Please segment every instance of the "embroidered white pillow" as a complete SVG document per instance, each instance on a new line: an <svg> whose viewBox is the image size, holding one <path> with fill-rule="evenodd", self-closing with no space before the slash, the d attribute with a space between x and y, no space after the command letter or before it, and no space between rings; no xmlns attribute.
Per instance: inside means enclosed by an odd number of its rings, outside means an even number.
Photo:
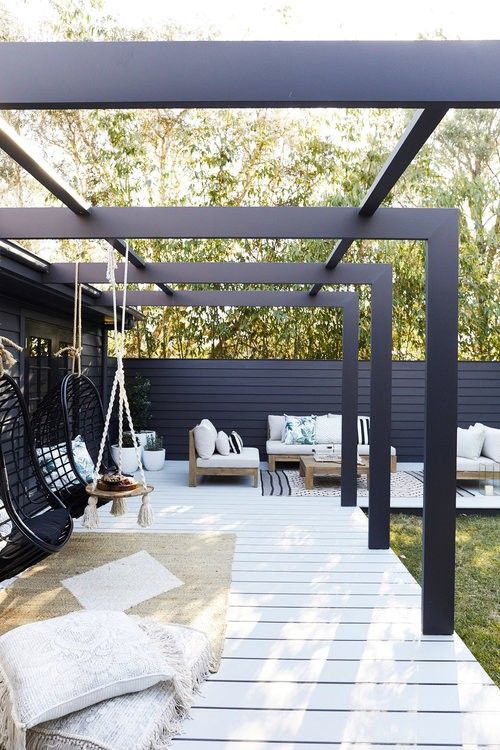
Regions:
<svg viewBox="0 0 500 750"><path fill-rule="evenodd" d="M477 423L473 427L482 427L484 430L484 442L482 448L482 454L496 462L500 462L500 429L495 428Z"/></svg>
<svg viewBox="0 0 500 750"><path fill-rule="evenodd" d="M316 417L315 436L315 442L318 444L341 443L342 437L342 415L330 415Z"/></svg>
<svg viewBox="0 0 500 750"><path fill-rule="evenodd" d="M485 437L485 432L483 424L478 426L470 427L469 429L457 428L457 456L474 460L476 460L480 457Z"/></svg>
<svg viewBox="0 0 500 750"><path fill-rule="evenodd" d="M228 435L223 431L219 431L217 435L215 446L217 452L221 455L230 455L230 443Z"/></svg>
<svg viewBox="0 0 500 750"><path fill-rule="evenodd" d="M26 730L43 722L60 717L122 694L145 690L162 680L172 679L175 674L158 648L139 625L122 612L89 610L74 612L68 615L21 626L10 631L0 637L0 693L4 696L0 708L0 746L16 750L25 748Z"/></svg>
<svg viewBox="0 0 500 750"><path fill-rule="evenodd" d="M164 654L165 658L176 664L176 680L163 681L145 690L117 697L60 718L43 723L29 730L27 734L27 750L83 748L81 750L142 750L169 746L173 735L179 728L180 717L185 715L195 696L197 687L207 676L211 662L211 651L209 641L204 633L180 625L164 625L149 619L132 617Z"/></svg>
<svg viewBox="0 0 500 750"><path fill-rule="evenodd" d="M194 439L196 452L201 459L209 459L215 451L215 445L217 433L214 435L212 430L206 424L200 423L194 429Z"/></svg>

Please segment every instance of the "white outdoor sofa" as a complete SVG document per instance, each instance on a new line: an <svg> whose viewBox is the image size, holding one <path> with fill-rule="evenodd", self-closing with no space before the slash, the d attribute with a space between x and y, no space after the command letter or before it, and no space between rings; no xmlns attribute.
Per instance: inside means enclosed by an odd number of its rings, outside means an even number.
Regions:
<svg viewBox="0 0 500 750"><path fill-rule="evenodd" d="M252 476L254 487L259 487L259 472L260 458L258 449L253 447L243 447L240 453L230 453L226 455L222 455L216 452L209 458L205 459L197 456L194 437L194 429L189 432L189 486L195 487L199 476Z"/></svg>
<svg viewBox="0 0 500 750"><path fill-rule="evenodd" d="M480 455L476 458L457 456L457 479L466 480L478 480L498 473L500 462L500 429L491 427L477 422L476 425L471 425L468 429L484 428L484 440Z"/></svg>
<svg viewBox="0 0 500 750"><path fill-rule="evenodd" d="M312 454L313 449L320 450L323 446L319 444L312 445L294 444L285 444L281 439L282 432L284 425L284 415L269 415L266 448L269 471L275 471L277 462L295 462L299 463L301 456ZM396 449L391 446L391 472L396 472L397 460ZM358 446L358 454L362 457L369 457L369 453L370 445L359 445Z"/></svg>

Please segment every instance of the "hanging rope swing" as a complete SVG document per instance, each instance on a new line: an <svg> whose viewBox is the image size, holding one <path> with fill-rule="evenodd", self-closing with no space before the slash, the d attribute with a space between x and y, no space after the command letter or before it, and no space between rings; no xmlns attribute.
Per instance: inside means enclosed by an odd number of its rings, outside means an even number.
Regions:
<svg viewBox="0 0 500 750"><path fill-rule="evenodd" d="M83 526L88 529L96 529L99 524L97 505L99 497L113 497L111 512L113 516L126 514L126 498L142 495L142 502L139 510L137 522L140 527L149 527L153 522L153 512L150 504L149 495L153 487L147 483L142 462L141 453L134 428L125 386L125 378L123 361L125 350L125 318L128 276L128 260L129 250L127 242L124 263L124 283L120 327L118 323L118 312L115 271L117 266L113 248L108 251L107 278L112 288L113 310L113 326L115 341L116 370L114 377L98 456L93 475L93 481L87 488L89 495L88 503L84 513ZM123 491L109 491L111 487L106 488L105 479L113 479L100 476L104 452L107 441L114 404L118 398L118 474L113 478L117 480L117 485L124 484ZM140 483L135 483L122 475L123 425L125 415L129 426L140 474ZM81 314L80 312L79 329L79 343L76 337L73 343L79 359L81 348Z"/></svg>
<svg viewBox="0 0 500 750"><path fill-rule="evenodd" d="M74 297L73 332L73 341L72 345L66 346L58 350L55 354L56 357L60 357L66 352L72 363L72 373L81 376L82 333L82 286L79 282L79 261L76 261L75 268Z"/></svg>

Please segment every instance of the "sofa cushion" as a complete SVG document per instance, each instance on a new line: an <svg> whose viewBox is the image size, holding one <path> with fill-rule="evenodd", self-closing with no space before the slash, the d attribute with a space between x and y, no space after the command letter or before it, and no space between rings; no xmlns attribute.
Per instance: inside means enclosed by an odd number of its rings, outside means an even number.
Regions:
<svg viewBox="0 0 500 750"><path fill-rule="evenodd" d="M495 462L491 459L481 455L478 459L470 459L462 457L457 457L457 471L467 471L478 472L481 465L493 466Z"/></svg>
<svg viewBox="0 0 500 750"><path fill-rule="evenodd" d="M358 455L361 456L369 456L370 452L370 446L368 445L358 444ZM396 455L396 450L392 445L391 447L391 455L394 456Z"/></svg>
<svg viewBox="0 0 500 750"><path fill-rule="evenodd" d="M260 464L259 452L257 448L249 447L243 447L240 454L232 453L228 455L213 454L211 458L207 459L198 458L196 463L199 468L258 468Z"/></svg>
<svg viewBox="0 0 500 750"><path fill-rule="evenodd" d="M208 425L200 423L194 429L194 439L196 452L198 456L204 459L208 459L213 455L215 448L216 434L215 436Z"/></svg>
<svg viewBox="0 0 500 750"><path fill-rule="evenodd" d="M241 454L243 447L243 441L241 437L237 432L233 430L229 435L230 453Z"/></svg>
<svg viewBox="0 0 500 750"><path fill-rule="evenodd" d="M478 425L467 429L457 428L457 456L474 460L478 459L481 454L485 437L485 429L483 425Z"/></svg>
<svg viewBox="0 0 500 750"><path fill-rule="evenodd" d="M217 430L213 424L209 419L205 418L201 420L200 424L208 428L213 436L214 440L216 439L217 435Z"/></svg>
<svg viewBox="0 0 500 750"><path fill-rule="evenodd" d="M230 444L228 435L223 431L219 431L217 435L215 447L217 452L221 455L229 455L230 451Z"/></svg>
<svg viewBox="0 0 500 750"><path fill-rule="evenodd" d="M313 450L314 449L320 451L325 449L326 445L317 444L315 445L288 445L276 440L275 441L269 440L266 443L266 450L268 455L311 455ZM360 456L365 456L369 455L369 450L370 446L366 445L358 445L358 452ZM396 455L396 449L391 446L391 455Z"/></svg>
<svg viewBox="0 0 500 750"><path fill-rule="evenodd" d="M285 415L285 421L284 438L283 442L289 445L299 444L302 445L311 445L315 443L315 429L316 415L300 416Z"/></svg>
<svg viewBox="0 0 500 750"><path fill-rule="evenodd" d="M342 439L342 416L340 415L329 414L325 416L319 416L316 418L315 441L319 444L340 443Z"/></svg>
<svg viewBox="0 0 500 750"><path fill-rule="evenodd" d="M483 456L491 459L496 462L500 462L500 429L494 428L485 425L481 425L484 427L484 441L482 451Z"/></svg>
<svg viewBox="0 0 500 750"><path fill-rule="evenodd" d="M268 415L268 432L269 434L268 439L273 440L277 440L281 441L283 436L283 432L285 423L285 419L284 415Z"/></svg>

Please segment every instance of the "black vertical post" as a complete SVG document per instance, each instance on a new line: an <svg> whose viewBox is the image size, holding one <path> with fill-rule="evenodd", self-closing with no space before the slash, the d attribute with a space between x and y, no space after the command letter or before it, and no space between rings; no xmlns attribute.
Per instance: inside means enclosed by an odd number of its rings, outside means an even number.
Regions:
<svg viewBox="0 0 500 750"><path fill-rule="evenodd" d="M456 496L457 365L458 349L458 212L453 212L453 218L445 222L428 240L426 264L426 302L427 312L424 474L422 589L422 634L446 635L453 633L454 625L455 526Z"/></svg>
<svg viewBox="0 0 500 750"><path fill-rule="evenodd" d="M390 447L392 376L392 268L386 265L371 287L371 359L370 382L370 477L369 500L369 524L368 543L369 549L388 549L390 545L390 464L391 460Z"/></svg>
<svg viewBox="0 0 500 750"><path fill-rule="evenodd" d="M359 323L359 299L357 294L352 293L352 300L343 307L343 354L342 377L342 448L341 471L341 506L357 506L357 431L358 375Z"/></svg>

